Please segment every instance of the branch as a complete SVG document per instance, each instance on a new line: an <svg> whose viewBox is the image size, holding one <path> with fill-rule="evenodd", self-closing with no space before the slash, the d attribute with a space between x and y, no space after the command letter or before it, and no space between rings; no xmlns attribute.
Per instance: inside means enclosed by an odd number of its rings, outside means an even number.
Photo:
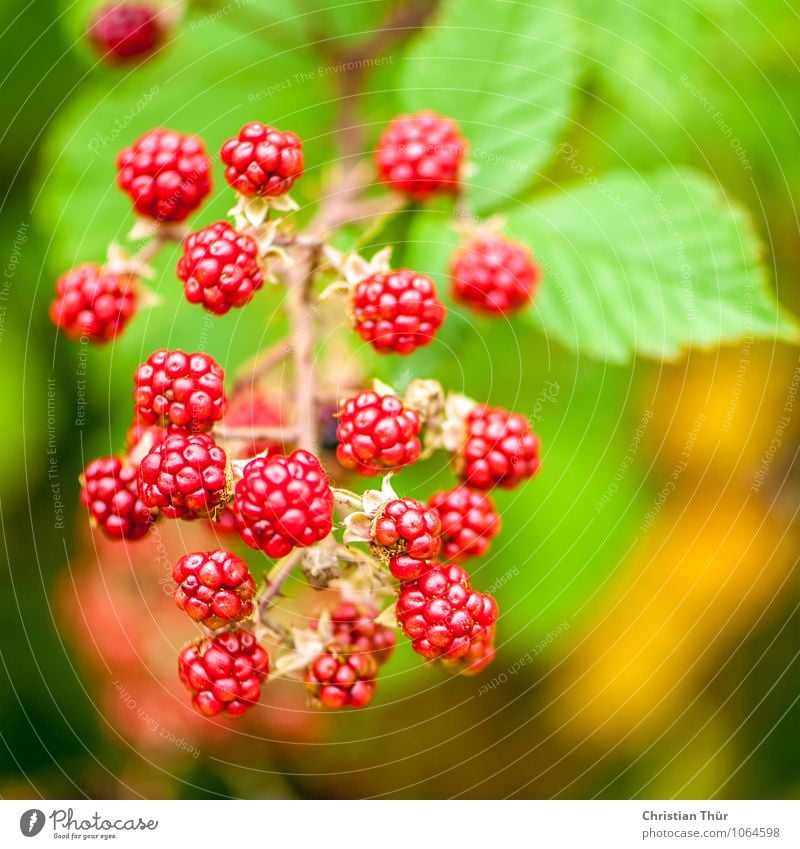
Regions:
<svg viewBox="0 0 800 849"><path fill-rule="evenodd" d="M214 427L213 434L223 439L248 441L257 440L266 440L271 442L280 443L292 441L296 435L294 429L278 426L263 426L259 425L249 426L226 426L222 424Z"/></svg>
<svg viewBox="0 0 800 849"><path fill-rule="evenodd" d="M284 584L304 554L304 549L296 548L289 554L277 562L267 577L267 586L258 603L258 609L259 619L263 620L266 616L273 601L280 593Z"/></svg>
<svg viewBox="0 0 800 849"><path fill-rule="evenodd" d="M264 352L241 368L237 374L232 391L233 395L250 387L257 382L279 364L290 356L291 350L285 339L280 341L271 346Z"/></svg>
<svg viewBox="0 0 800 849"><path fill-rule="evenodd" d="M288 290L287 306L292 334L291 350L294 364L295 396L295 424L298 447L316 453L316 405L313 369L314 365L313 324L316 306L311 296L312 285L319 268L322 256L321 246L315 244L309 247L298 246L295 251L294 262L285 271Z"/></svg>

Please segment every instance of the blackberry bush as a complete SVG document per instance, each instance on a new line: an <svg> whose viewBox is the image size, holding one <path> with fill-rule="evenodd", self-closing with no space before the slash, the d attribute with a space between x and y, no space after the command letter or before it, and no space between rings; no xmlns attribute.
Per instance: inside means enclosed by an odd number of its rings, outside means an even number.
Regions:
<svg viewBox="0 0 800 849"><path fill-rule="evenodd" d="M602 347L594 316L631 300L626 289L616 301L602 302L616 275L603 273L604 286L575 286L593 266L596 238L573 267L553 267L571 256L566 247L600 219L589 197L571 206L559 195L532 211L522 194L544 158L528 162L529 134L503 134L493 116L471 115L454 100L461 122L436 110L440 99L411 71L404 90L417 111L385 119L370 144L347 114L334 133L347 154L334 168L316 159L325 126L310 139L256 120L229 126L215 165L199 135L159 126L128 140L116 154L117 186L130 200L137 251L110 244L106 263L81 263L58 278L49 316L68 339L107 344L129 331L137 307L156 307L147 282L159 277L152 265L164 247L174 248L172 270L187 300L181 320L213 323L234 309L251 315L274 292L287 320L269 321L270 344L243 363L218 361L206 350L146 349L134 374L132 418L123 452L91 461L82 475L80 496L94 529L133 546L159 521L195 519L225 542L178 553L172 571L175 604L203 632L178 653L178 672L197 711L206 716L241 717L258 699L268 676L291 679L315 707L360 709L377 703L379 675L401 636L429 664L453 674L478 675L493 659L504 630L497 601L474 583L464 565L486 554L501 530L502 491L526 486L540 469L542 449L532 408L511 410L442 386L429 371L454 350L470 309L504 327L531 320L570 345L577 334L593 355ZM99 9L89 31L94 44L114 61L146 56L162 44L166 29L145 3L121 2ZM667 356L693 340L690 332L659 340L632 330L612 351L618 361L636 350ZM612 253L631 264L621 279L646 286L648 272L636 260L675 255L673 243ZM214 166L231 208L227 219L186 224L212 193ZM653 197L673 198L676 190L660 177L653 191L627 188L633 221L652 213ZM691 208L647 221L640 232L659 233L666 220L689 221L708 193L692 177ZM280 604L285 588L303 579L321 595L292 593L297 609ZM611 218L622 240L636 236L619 208ZM432 79L445 91L454 70L428 67ZM369 377L369 366L394 376L397 389ZM552 212L551 239L527 245L529 235L546 232ZM692 268L715 268L708 256L692 254ZM487 352L494 351L489 321L480 321ZM521 4L519 21L547 12ZM456 314L449 315L439 288L445 282ZM730 233L730 221L720 219L710 233ZM669 299L674 267L659 291ZM427 247L453 245L444 258ZM380 478L372 489L357 482L365 477ZM728 257L734 238L715 253ZM550 276L566 291L548 291ZM600 304L585 300L602 287ZM416 477L407 468L430 463Z"/></svg>

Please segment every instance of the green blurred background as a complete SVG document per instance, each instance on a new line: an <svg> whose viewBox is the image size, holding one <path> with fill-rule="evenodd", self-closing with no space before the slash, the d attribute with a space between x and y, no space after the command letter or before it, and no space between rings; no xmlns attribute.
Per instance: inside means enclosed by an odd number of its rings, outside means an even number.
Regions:
<svg viewBox="0 0 800 849"><path fill-rule="evenodd" d="M12 1L2 6L2 252L5 269L0 297L0 393L7 415L0 458L0 504L5 590L0 596L0 796L7 797L637 797L795 797L800 791L800 623L797 561L798 429L793 410L800 365L797 348L752 338L663 362L606 364L516 322L490 327L455 313L442 345L396 364L365 358L363 368L400 382L432 371L449 386L531 414L545 446L543 473L528 488L498 497L505 527L489 558L472 568L476 586L495 589L502 611L497 662L478 679L450 679L420 666L404 646L386 668L375 703L357 715L319 715L307 709L299 685L275 685L247 721L231 728L193 717L173 673L177 649L192 634L164 590L169 563L191 546L213 539L200 527L171 523L156 540L117 549L92 536L77 503L77 475L90 457L121 450L130 415L130 373L155 346L209 350L230 370L280 334L283 324L278 293L266 292L248 309L213 321L182 301L169 250L158 262L161 307L141 313L113 347L87 350L65 342L46 319L55 276L78 261L102 260L109 239L124 240L133 218L113 182L115 151L144 130L161 123L202 134L213 151L247 119L269 120L306 138L308 169L298 198L308 204L337 162L335 118L343 94L329 55L357 49L397 2L192 3L190 16L159 56L140 67L110 70L98 65L81 36L92 2ZM553 187L618 168L639 171L675 165L696 167L750 208L780 300L797 313L800 246L794 188L798 183L798 14L780 0L751 4L706 0L664 4L581 1L557 6L576 37L568 48L577 68L563 141L579 154L539 163L537 176ZM370 144L401 101L392 81L406 61L402 38L365 75L360 117ZM410 494L424 495L451 480L441 461L407 473ZM402 221L374 237L414 256L413 231ZM216 168L217 192L198 220L223 215L231 202Z"/></svg>

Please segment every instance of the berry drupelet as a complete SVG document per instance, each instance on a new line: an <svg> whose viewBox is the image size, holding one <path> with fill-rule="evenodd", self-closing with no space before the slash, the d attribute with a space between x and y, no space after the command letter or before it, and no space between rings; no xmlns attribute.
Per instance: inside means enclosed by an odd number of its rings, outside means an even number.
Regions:
<svg viewBox="0 0 800 849"><path fill-rule="evenodd" d="M116 539L136 540L144 536L158 515L139 499L137 485L137 470L134 465L118 456L109 456L94 460L86 467L81 478L81 502L88 508L91 518L107 536Z"/></svg>
<svg viewBox="0 0 800 849"><path fill-rule="evenodd" d="M246 563L236 555L226 550L219 549L212 551L193 552L180 558L173 569L173 579L177 585L174 596L177 606L195 620L210 628L214 629L246 619L252 614L256 585Z"/></svg>
<svg viewBox="0 0 800 849"><path fill-rule="evenodd" d="M339 414L337 458L342 465L365 476L371 476L387 470L396 469L412 464L419 459L422 448L419 436L421 425L420 417L417 412L406 407L398 397L390 394L380 395L373 391L366 390L340 404Z"/></svg>
<svg viewBox="0 0 800 849"><path fill-rule="evenodd" d="M355 284L352 297L352 314L356 332L377 351L384 354L393 353L408 355L421 346L430 344L444 321L446 312L444 305L438 299L433 281L428 277L408 269L400 269L391 271L375 273Z"/></svg>
<svg viewBox="0 0 800 849"><path fill-rule="evenodd" d="M508 315L521 309L531 302L542 274L525 245L498 236L486 236L472 241L454 254L450 266L450 276L453 298L477 311L493 315Z"/></svg>
<svg viewBox="0 0 800 849"><path fill-rule="evenodd" d="M50 307L50 317L54 324L62 330L69 339L76 340L86 337L93 342L102 344L118 336L135 313L137 298L136 280L133 276L109 271L98 265L89 263L76 267L60 277L56 285L55 298Z"/></svg>
<svg viewBox="0 0 800 849"><path fill-rule="evenodd" d="M242 307L252 299L256 291L262 288L264 280L258 261L258 247L254 239L245 234L239 233L227 222L217 222L190 234L184 242L183 253L177 264L177 276L184 284L184 293L189 303L200 304L212 314L223 315L234 307Z"/></svg>
<svg viewBox="0 0 800 849"><path fill-rule="evenodd" d="M269 655L248 630L236 629L219 634L212 638L200 639L187 646L180 652L178 664L179 677L192 696L192 704L198 712L206 716L214 716L223 713L235 717L243 715L260 697L261 684L269 672Z"/></svg>
<svg viewBox="0 0 800 849"><path fill-rule="evenodd" d="M188 354L180 350L172 351L161 349L151 354L147 361L138 367L134 376L135 388L134 393L137 421L145 425L169 426L201 432L210 430L222 417L225 411L224 372L212 357L204 353Z"/></svg>
<svg viewBox="0 0 800 849"><path fill-rule="evenodd" d="M222 146L220 155L225 168L225 179L236 191L245 196L275 197L287 193L303 173L304 163L301 140L293 133L281 131L256 121L245 125L236 137L228 139Z"/></svg>
<svg viewBox="0 0 800 849"><path fill-rule="evenodd" d="M123 149L117 159L118 185L130 196L139 215L157 222L181 222L198 208L211 190L211 164L201 138L167 129L154 129L141 136L130 146Z"/></svg>
<svg viewBox="0 0 800 849"><path fill-rule="evenodd" d="M468 147L456 122L430 111L425 111L411 115L402 115L394 119L380 137L375 156L379 177L392 189L422 201L437 193L456 193L460 187L460 170Z"/></svg>
<svg viewBox="0 0 800 849"><path fill-rule="evenodd" d="M325 538L332 530L333 495L326 474L316 457L308 451L296 450L288 456L278 455L254 458L244 468L242 478L236 483L234 508L239 520L242 539L250 546L264 551L272 558L285 556L295 547L307 547Z"/></svg>

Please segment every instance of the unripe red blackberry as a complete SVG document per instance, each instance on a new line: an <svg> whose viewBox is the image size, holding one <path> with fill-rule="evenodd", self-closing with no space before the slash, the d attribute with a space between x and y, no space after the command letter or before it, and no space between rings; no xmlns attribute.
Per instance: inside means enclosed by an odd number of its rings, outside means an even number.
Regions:
<svg viewBox="0 0 800 849"><path fill-rule="evenodd" d="M139 471L139 493L144 505L158 508L162 514L170 518L189 519L212 516L230 497L226 454L208 434L172 431L143 458Z"/></svg>
<svg viewBox="0 0 800 849"><path fill-rule="evenodd" d="M256 590L255 582L245 562L232 552L221 550L196 552L182 556L173 567L173 579L177 585L174 596L177 606L195 620L212 629L248 618L253 613L253 600Z"/></svg>
<svg viewBox="0 0 800 849"><path fill-rule="evenodd" d="M438 299L433 281L428 277L406 268L392 271L375 273L356 283L352 296L352 311L355 329L361 338L368 342L380 353L410 354L419 347L430 344L444 320L446 311L444 305Z"/></svg>
<svg viewBox="0 0 800 849"><path fill-rule="evenodd" d="M259 699L261 686L269 671L269 655L248 630L236 629L221 633L211 638L200 639L185 647L179 654L178 669L180 678L192 696L192 704L198 712L206 716L214 716L223 712L230 716L241 716Z"/></svg>
<svg viewBox="0 0 800 849"><path fill-rule="evenodd" d="M138 367L134 375L135 386L134 395L138 422L147 425L172 426L194 431L208 431L224 414L226 403L224 388L224 372L212 357L204 353L188 354L180 350L172 351L161 349L151 354L147 361Z"/></svg>
<svg viewBox="0 0 800 849"><path fill-rule="evenodd" d="M432 563L430 560L413 557L407 554L395 554L390 556L388 563L391 574L400 581L405 581L412 580L417 578L431 567Z"/></svg>
<svg viewBox="0 0 800 849"><path fill-rule="evenodd" d="M89 263L77 267L63 274L57 281L55 295L49 311L52 322L63 331L68 338L77 340L84 336L93 342L104 343L118 336L135 312L137 296L135 277L125 274L120 274L105 270L99 265Z"/></svg>
<svg viewBox="0 0 800 849"><path fill-rule="evenodd" d="M331 611L331 626L335 643L346 652L364 654L374 658L377 665L382 665L389 660L397 641L396 633L393 629L376 622L379 611L370 604L358 604L348 601L342 601Z"/></svg>
<svg viewBox="0 0 800 849"><path fill-rule="evenodd" d="M402 115L394 119L380 137L375 155L379 176L392 189L422 201L437 192L456 193L460 187L460 171L467 147L456 122L430 111L409 115Z"/></svg>
<svg viewBox="0 0 800 849"><path fill-rule="evenodd" d="M91 518L108 537L135 541L143 536L159 515L140 500L137 488L137 470L134 465L117 456L110 456L97 459L88 464L81 477L81 502L88 508Z"/></svg>
<svg viewBox="0 0 800 849"><path fill-rule="evenodd" d="M211 190L210 162L201 138L166 129L154 129L141 136L130 146L123 149L117 159L118 176L117 180L119 187L129 194L139 215L161 222L181 222L199 206Z"/></svg>
<svg viewBox="0 0 800 849"><path fill-rule="evenodd" d="M162 26L158 18L158 10L148 3L128 1L104 4L93 13L89 28L89 38L102 59L110 63L120 63L152 53L162 41L164 34Z"/></svg>
<svg viewBox="0 0 800 849"><path fill-rule="evenodd" d="M422 448L419 436L421 425L419 414L414 410L407 408L397 396L391 394L380 395L373 391L366 390L340 404L339 414L337 458L342 465L365 476L371 476L390 469L395 469L415 463L420 456Z"/></svg>
<svg viewBox="0 0 800 849"><path fill-rule="evenodd" d="M482 556L488 549L491 538L499 532L500 521L488 496L465 485L461 485L449 490L436 493L430 499L429 506L437 511L441 520L442 559L448 562L459 563L472 557Z"/></svg>
<svg viewBox="0 0 800 849"><path fill-rule="evenodd" d="M542 274L526 246L498 235L491 235L475 239L455 253L449 266L453 298L479 311L497 315L511 314L525 306L532 300Z"/></svg>
<svg viewBox="0 0 800 849"><path fill-rule="evenodd" d="M540 464L538 437L532 432L526 419L521 415L484 405L475 405L466 418L466 439L455 461L457 471L465 483L475 488L487 490L497 486L510 489L537 472Z"/></svg>
<svg viewBox="0 0 800 849"><path fill-rule="evenodd" d="M377 664L371 656L366 654L344 652L333 646L331 650L315 658L306 669L305 680L307 688L314 698L327 708L338 709L347 707L357 709L366 707L374 696L376 686L374 678L377 671Z"/></svg>
<svg viewBox="0 0 800 849"><path fill-rule="evenodd" d="M242 307L250 301L257 290L263 286L263 277L258 261L258 247L254 239L245 234L239 233L227 222L222 221L209 225L198 231L192 233L184 240L183 253L177 264L177 277L184 282L184 293L190 303L201 304L210 312L217 315L225 314L233 307Z"/></svg>
<svg viewBox="0 0 800 849"><path fill-rule="evenodd" d="M398 569L400 559L396 559L396 555L405 555L413 560L424 561L433 559L439 553L441 524L437 511L429 509L414 499L403 498L389 501L380 508L373 522L371 531L373 547L382 559L389 559L390 570L402 581L416 575L400 574L412 560L403 560Z"/></svg>
<svg viewBox="0 0 800 849"><path fill-rule="evenodd" d="M234 510L231 505L226 505L214 516L210 520L210 528L213 533L225 535L238 534L240 525Z"/></svg>
<svg viewBox="0 0 800 849"><path fill-rule="evenodd" d="M496 627L492 625L472 641L467 652L461 657L456 660L442 660L443 667L452 673L468 676L476 675L493 662L496 652L494 643Z"/></svg>
<svg viewBox="0 0 800 849"><path fill-rule="evenodd" d="M471 645L493 625L497 618L497 605L492 597L472 589L466 572L458 566L443 566L436 564L415 580L401 586L396 610L398 622L412 642L413 649L427 659L454 659L463 657L470 651Z"/></svg>
<svg viewBox="0 0 800 849"><path fill-rule="evenodd" d="M326 474L316 457L308 451L298 449L287 456L256 457L244 467L242 479L236 483L234 508L241 522L241 538L253 548L261 549L274 558L285 556L295 547L307 547L325 538L332 530L333 496Z"/></svg>
<svg viewBox="0 0 800 849"><path fill-rule="evenodd" d="M288 192L303 172L304 164L301 141L294 133L280 131L272 127L256 122L245 124L236 137L226 140L221 149L220 155L225 167L225 179L239 193L248 197L257 196L274 197Z"/></svg>

